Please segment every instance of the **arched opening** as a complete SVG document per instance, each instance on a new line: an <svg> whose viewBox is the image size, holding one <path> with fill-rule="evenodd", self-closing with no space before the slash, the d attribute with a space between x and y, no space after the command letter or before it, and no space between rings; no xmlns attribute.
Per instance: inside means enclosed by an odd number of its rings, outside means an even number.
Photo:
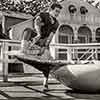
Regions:
<svg viewBox="0 0 100 100"><path fill-rule="evenodd" d="M89 28L86 26L81 26L78 31L78 35L79 43L91 43L92 41L92 33L90 29L91 28Z"/></svg>
<svg viewBox="0 0 100 100"><path fill-rule="evenodd" d="M97 43L100 43L100 28L97 28L96 31L96 39Z"/></svg>
<svg viewBox="0 0 100 100"><path fill-rule="evenodd" d="M75 42L74 41L74 36L72 27L68 25L61 25L58 31L58 43L67 44ZM68 49L64 49L60 48L62 49L58 48L60 49L56 49L56 59L63 60L67 60L68 59L67 56L67 52L66 54L67 50Z"/></svg>
<svg viewBox="0 0 100 100"><path fill-rule="evenodd" d="M100 43L100 27L96 29L96 42L99 43ZM98 48L98 54L97 52L98 60L100 60L100 50Z"/></svg>
<svg viewBox="0 0 100 100"><path fill-rule="evenodd" d="M61 43L67 44L72 43L73 43L74 40L74 36L72 27L68 25L61 25L59 29L58 42Z"/></svg>

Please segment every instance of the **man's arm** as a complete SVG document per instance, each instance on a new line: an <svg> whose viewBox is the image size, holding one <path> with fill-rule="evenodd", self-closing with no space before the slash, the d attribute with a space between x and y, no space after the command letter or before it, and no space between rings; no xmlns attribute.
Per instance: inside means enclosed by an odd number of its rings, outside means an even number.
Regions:
<svg viewBox="0 0 100 100"><path fill-rule="evenodd" d="M30 42L32 41L29 41L29 38L31 34L27 31L29 30L25 30L23 33L22 39L21 42L21 50L24 51L28 48L29 48Z"/></svg>
<svg viewBox="0 0 100 100"><path fill-rule="evenodd" d="M41 26L42 22L41 21L41 17L39 16L37 16L34 22L34 27L36 31L37 35L34 39L33 37L33 42L36 42L40 39L41 35Z"/></svg>

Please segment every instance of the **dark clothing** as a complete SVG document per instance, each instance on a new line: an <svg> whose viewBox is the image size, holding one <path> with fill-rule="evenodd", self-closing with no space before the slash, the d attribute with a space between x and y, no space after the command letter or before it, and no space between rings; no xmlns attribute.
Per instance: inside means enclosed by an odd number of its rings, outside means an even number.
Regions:
<svg viewBox="0 0 100 100"><path fill-rule="evenodd" d="M58 25L58 21L56 20L57 19L51 16L53 18L54 22L53 25L50 17L50 14L48 13L41 13L40 16L42 20L42 21L44 24L41 28L41 39L43 39L49 36L50 33L53 32L55 33L57 29Z"/></svg>
<svg viewBox="0 0 100 100"><path fill-rule="evenodd" d="M41 26L41 31L40 29L41 33L41 37L40 38L35 44L39 46L41 50L43 46L44 47L45 47L47 39L52 31L55 35L55 33L58 27L58 20L57 22L56 18L53 17L48 14L50 13L40 13L39 17L40 16L42 20L41 24L42 22L43 24L43 26ZM47 77L48 77L50 69L51 68L49 64L47 63L48 64L44 64L37 62L31 60L33 59L28 60L27 58L25 61L25 57L23 58L24 57L20 58L21 57L18 58L17 56L18 59L28 64L32 65L37 69L43 72L44 76ZM30 28L26 28L23 33L23 36L22 36L24 40L31 41L33 37L34 38L35 37L37 33L35 33L35 31ZM41 57L39 58L42 59L47 60L51 58L50 54L49 56L49 51L47 50L48 51L44 51L44 54L40 56L37 57ZM33 56L33 57L38 56L36 55L38 54L34 55ZM52 22L51 18L51 16L53 20ZM38 53L39 54L41 54L41 52ZM32 51L32 50L33 49L29 50ZM29 53L28 55L30 55ZM27 52L27 49L26 50ZM34 52L34 49L33 50Z"/></svg>
<svg viewBox="0 0 100 100"><path fill-rule="evenodd" d="M2 34L2 25L0 23L0 34Z"/></svg>
<svg viewBox="0 0 100 100"><path fill-rule="evenodd" d="M55 19L57 18L55 18L49 15L51 14L48 13L40 13L39 17L40 16L42 20L41 24L42 23L44 24L41 26L41 30L39 31L41 31L41 35L40 39L36 42L36 46L37 45L41 47L44 47L47 39L52 31L55 35L56 29L57 31L58 25L59 25L57 20ZM29 40L31 41L33 37L34 38L37 34L37 33L31 29L30 28L26 28L23 33L24 33L22 37L25 37L22 39L30 41ZM51 18L52 17L53 21L53 24Z"/></svg>
<svg viewBox="0 0 100 100"><path fill-rule="evenodd" d="M22 41L23 39L28 41L32 41L32 37L33 38L38 34L35 32L30 28L26 28L23 33L22 36Z"/></svg>
<svg viewBox="0 0 100 100"><path fill-rule="evenodd" d="M49 15L51 14L47 13L40 13L40 16L42 20L42 23L45 25L41 26L41 37L37 43L36 44L42 47L45 46L46 41L51 32L53 32L55 35L56 29L57 31L58 25L59 25L57 20L55 19L57 18L52 17L52 16ZM51 16L53 20L55 22L52 24Z"/></svg>

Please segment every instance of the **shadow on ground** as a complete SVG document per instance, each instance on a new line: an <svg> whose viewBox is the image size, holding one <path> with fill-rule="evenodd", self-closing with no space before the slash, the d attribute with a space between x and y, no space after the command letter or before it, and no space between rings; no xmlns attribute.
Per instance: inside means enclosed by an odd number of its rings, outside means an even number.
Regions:
<svg viewBox="0 0 100 100"><path fill-rule="evenodd" d="M75 100L78 100L76 99L81 100L79 99L86 100L100 100L100 92L96 93L82 92L70 90L66 90L65 94L70 96L76 98Z"/></svg>

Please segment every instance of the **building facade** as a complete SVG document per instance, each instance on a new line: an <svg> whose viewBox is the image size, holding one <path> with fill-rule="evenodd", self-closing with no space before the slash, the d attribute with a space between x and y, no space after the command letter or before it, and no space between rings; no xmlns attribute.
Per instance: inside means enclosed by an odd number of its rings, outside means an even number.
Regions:
<svg viewBox="0 0 100 100"><path fill-rule="evenodd" d="M0 39L10 39L9 34L10 32L9 31L13 25L17 24L32 18L33 16L29 14L22 13L9 11L0 11ZM19 63L18 64L14 63L9 63L8 66L9 66L8 71L10 73L23 72L24 68L23 70L23 65ZM2 49L1 51L2 47L0 44L0 57L2 57L1 53ZM6 49L11 50L12 47L10 46ZM0 69L1 71L2 69L3 68ZM18 30L20 30L19 28Z"/></svg>
<svg viewBox="0 0 100 100"><path fill-rule="evenodd" d="M73 60L74 58L78 58L84 54L84 52L87 52L88 50L89 49L84 49L81 47L83 51L80 52L83 52L77 55L73 55L69 53L71 53L74 51L68 51L68 47L65 45L76 44L81 44L96 43L100 43L100 10L91 5L86 2L85 2L82 0L63 0L63 2L61 2L61 4L63 7L62 11L61 12L59 18L58 16L59 26L53 39L51 44L58 44L59 46L59 48L57 48L54 46L50 48L52 57L55 59L60 60L68 60L72 59ZM33 19L30 15L30 17L25 17L25 19L24 19L23 15L19 17L25 20L28 18L29 18L29 20L22 22L19 19L19 22L16 18L16 21L14 20L15 21L14 24L9 21L11 21L9 17L8 16L8 21L11 23L8 25L4 24L7 22L6 17L4 17L4 21L2 26L5 27L4 30L5 33L9 25L12 26L13 26L12 29L10 36L11 39L17 40L21 40L22 33L25 28L28 27L33 28ZM100 48L97 55L99 60L100 60ZM60 47L60 44L64 45L63 46L63 48ZM86 57L86 58L91 55L89 54L87 54ZM16 67L15 69L21 70L22 69L18 68ZM17 18L19 18L18 16ZM89 48L88 46L87 48ZM70 56L71 55L73 56Z"/></svg>
<svg viewBox="0 0 100 100"><path fill-rule="evenodd" d="M9 32L8 32L10 28L14 25L29 19L33 17L29 14L26 14L17 12L7 11L0 11L0 38L3 39L7 37L9 37ZM3 36L4 36L4 37L3 38Z"/></svg>
<svg viewBox="0 0 100 100"><path fill-rule="evenodd" d="M55 44L72 44L77 43L81 44L94 43L100 43L100 10L91 5L83 0L63 0L61 3L61 4L63 8L61 12L59 18L58 16L59 26L53 39L52 43ZM25 21L21 23L14 25L14 27L12 29L12 33L11 35L12 39L20 40L21 38L20 39L23 30L27 27L33 28L33 20L31 19L26 21ZM52 55L54 59L67 60L67 54L68 50L66 49L53 49L51 48L52 53L50 54ZM100 55L100 53L97 54ZM18 29L20 28L21 30ZM84 49L83 51L85 51Z"/></svg>
<svg viewBox="0 0 100 100"><path fill-rule="evenodd" d="M85 2L82 0L64 0L62 3L63 8L61 13L58 19L60 24L60 25L57 32L58 32L56 37L58 37L58 40L57 38L56 42L63 43L68 43L66 44L75 43L91 43L95 42L99 43L100 41L100 10L91 5L86 2Z"/></svg>
<svg viewBox="0 0 100 100"><path fill-rule="evenodd" d="M56 43L59 44L69 44L78 43L82 44L83 42L83 44L92 43L100 43L100 10L96 8L88 3L82 0L65 0L60 4L64 7L63 8L61 12L59 17L58 18L60 24L58 29L56 33L56 35L53 41L56 45ZM58 49L53 51L55 52L54 54L53 52L53 57L56 59L64 60L68 58L67 57L66 53L56 53L58 52L67 52L66 49Z"/></svg>

